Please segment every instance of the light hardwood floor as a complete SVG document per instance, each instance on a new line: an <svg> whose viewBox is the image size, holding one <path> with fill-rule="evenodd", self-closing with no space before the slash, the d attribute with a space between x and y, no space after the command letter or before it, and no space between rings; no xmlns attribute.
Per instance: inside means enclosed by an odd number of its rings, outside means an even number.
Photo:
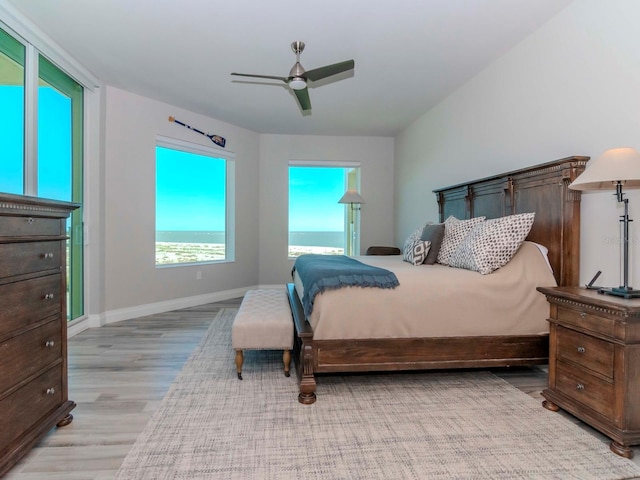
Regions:
<svg viewBox="0 0 640 480"><path fill-rule="evenodd" d="M73 422L68 426L52 430L3 480L112 480L129 450L164 396L173 380L197 345L220 308L238 307L242 300L238 298L231 300L129 320L82 332L69 340L69 398L77 403ZM546 368L529 368L497 369L492 371L524 392L541 401L540 391L546 386L547 378ZM640 449L635 449L635 461L640 464ZM585 426L593 434L606 441L600 434Z"/></svg>

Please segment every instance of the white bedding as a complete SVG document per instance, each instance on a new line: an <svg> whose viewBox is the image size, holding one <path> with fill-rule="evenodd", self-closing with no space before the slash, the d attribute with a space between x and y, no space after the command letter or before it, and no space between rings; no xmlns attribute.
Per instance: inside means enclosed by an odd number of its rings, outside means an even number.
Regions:
<svg viewBox="0 0 640 480"><path fill-rule="evenodd" d="M507 265L488 275L482 275L476 272L436 264L415 266L403 261L401 256L368 256L356 257L362 262L395 272L400 284L396 289L349 287L326 291L316 297L309 321L314 330L314 339L355 339L514 335L527 335L548 333L549 308L544 295L536 291L536 286L556 286L555 278L549 268L548 260L534 243L524 242L516 254ZM294 282L298 295L302 299L303 286L295 273Z"/></svg>

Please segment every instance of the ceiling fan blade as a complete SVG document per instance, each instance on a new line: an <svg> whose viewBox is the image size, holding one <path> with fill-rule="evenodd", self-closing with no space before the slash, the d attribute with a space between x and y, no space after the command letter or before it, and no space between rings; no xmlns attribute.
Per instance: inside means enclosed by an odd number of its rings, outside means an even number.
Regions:
<svg viewBox="0 0 640 480"><path fill-rule="evenodd" d="M303 111L311 110L311 106L309 94L307 88L297 90L293 90L296 96L298 102L300 106Z"/></svg>
<svg viewBox="0 0 640 480"><path fill-rule="evenodd" d="M350 70L354 69L355 64L354 60L349 60L338 63L321 67L307 71L306 70L305 76L308 80L315 81L341 73Z"/></svg>
<svg viewBox="0 0 640 480"><path fill-rule="evenodd" d="M284 82L288 82L288 78L287 77L275 76L263 75L249 74L235 73L231 73L231 75L238 76L248 77L269 79L280 80Z"/></svg>

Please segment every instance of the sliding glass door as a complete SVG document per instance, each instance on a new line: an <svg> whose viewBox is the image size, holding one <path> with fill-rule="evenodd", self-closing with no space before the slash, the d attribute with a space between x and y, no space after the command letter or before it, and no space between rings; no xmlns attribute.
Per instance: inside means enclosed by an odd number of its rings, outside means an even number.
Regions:
<svg viewBox="0 0 640 480"><path fill-rule="evenodd" d="M29 195L83 204L83 87L45 58L32 45L21 41L0 28L0 144L2 148L0 155L0 192ZM67 226L68 309L69 319L74 319L83 315L83 212L81 207L73 212Z"/></svg>

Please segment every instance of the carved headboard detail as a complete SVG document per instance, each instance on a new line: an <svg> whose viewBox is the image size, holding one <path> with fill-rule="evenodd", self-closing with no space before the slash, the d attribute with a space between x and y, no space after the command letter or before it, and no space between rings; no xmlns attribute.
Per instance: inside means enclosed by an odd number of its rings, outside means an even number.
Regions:
<svg viewBox="0 0 640 480"><path fill-rule="evenodd" d="M558 285L575 286L579 285L580 241L580 192L571 190L567 186L585 169L589 156L573 156L546 163L435 190L439 207L439 214L441 223L451 215L464 219L480 216L491 218L520 213L536 212L534 224L527 239L544 245L549 251L548 257L554 272Z"/></svg>

